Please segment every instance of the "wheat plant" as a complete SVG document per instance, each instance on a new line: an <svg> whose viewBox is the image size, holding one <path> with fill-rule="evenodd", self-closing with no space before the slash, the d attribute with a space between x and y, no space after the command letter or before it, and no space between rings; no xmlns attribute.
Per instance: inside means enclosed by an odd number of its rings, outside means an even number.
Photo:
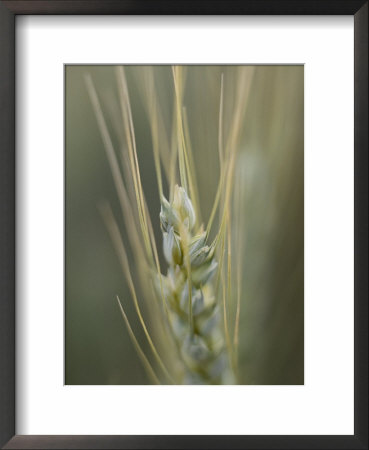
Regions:
<svg viewBox="0 0 369 450"><path fill-rule="evenodd" d="M125 233L121 229L109 203L100 204L100 209L120 261L132 299L117 297L118 305L133 343L151 381L157 384L237 384L238 360L238 342L242 289L242 251L244 215L243 206L242 174L237 169L241 133L253 74L253 67L238 67L235 78L231 80L232 94L230 102L224 93L225 76L219 77L218 130L218 149L212 150L219 163L218 182L210 212L206 217L200 200L198 178L199 169L196 165L191 143L188 115L183 99L186 85L186 66L172 66L173 115L171 128L166 127L162 105L156 91L154 70L150 67L141 67L142 79L142 95L151 132L152 149L160 204L155 206L156 214L150 215L140 174L140 152L136 145L135 128L125 70L121 66L116 68L116 77L119 95L119 115L114 115L115 129L119 139L118 149L113 139L97 92L90 76L86 75L86 84L101 134L120 204ZM141 343L123 304L132 301L146 341ZM159 223L162 235L161 243L154 234Z"/></svg>

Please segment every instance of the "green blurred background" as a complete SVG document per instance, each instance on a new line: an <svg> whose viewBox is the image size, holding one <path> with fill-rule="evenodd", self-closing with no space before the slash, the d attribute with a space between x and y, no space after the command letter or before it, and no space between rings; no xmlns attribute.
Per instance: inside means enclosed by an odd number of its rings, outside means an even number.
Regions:
<svg viewBox="0 0 369 450"><path fill-rule="evenodd" d="M243 127L238 167L242 174L245 194L245 235L240 331L240 378L242 384L304 384L304 78L303 66L256 66ZM66 232L65 275L65 384L148 384L148 379L129 337L115 299L116 294L125 299L126 310L140 343L144 341L117 257L97 207L100 200L108 200L119 217L117 197L100 135L85 85L84 74L91 74L102 105L117 150L121 138L114 66L65 66L65 142L66 164L65 201ZM184 98L197 170L201 205L205 218L209 215L219 176L217 140L218 136L219 88L220 76L224 73L225 127L230 116L227 105L231 105L237 66L188 66ZM158 217L160 206L156 185L149 124L143 105L141 91L141 67L125 66L132 107L142 181L160 249L161 237ZM170 66L154 66L156 86L163 109L164 118L170 131L173 105L173 85Z"/></svg>

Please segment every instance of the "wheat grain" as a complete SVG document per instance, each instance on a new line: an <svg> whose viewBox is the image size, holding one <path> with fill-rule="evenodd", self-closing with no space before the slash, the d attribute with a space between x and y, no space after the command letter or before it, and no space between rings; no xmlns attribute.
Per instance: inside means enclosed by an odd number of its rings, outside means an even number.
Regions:
<svg viewBox="0 0 369 450"><path fill-rule="evenodd" d="M183 360L185 364L183 383L188 384L228 384L234 382L225 346L221 323L221 312L217 302L212 281L218 265L215 259L215 243L207 244L207 235L205 231L199 234L193 233L196 219L192 204L184 188L176 185L174 191L174 198L172 204L162 197L160 218L163 235L163 249L168 266L167 275L162 277L165 299L169 307L170 324Z"/></svg>

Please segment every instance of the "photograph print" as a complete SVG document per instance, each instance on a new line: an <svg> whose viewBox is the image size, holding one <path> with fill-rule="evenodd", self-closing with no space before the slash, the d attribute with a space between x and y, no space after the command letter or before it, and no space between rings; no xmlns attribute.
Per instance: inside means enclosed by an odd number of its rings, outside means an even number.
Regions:
<svg viewBox="0 0 369 450"><path fill-rule="evenodd" d="M304 65L65 65L65 385L304 385Z"/></svg>

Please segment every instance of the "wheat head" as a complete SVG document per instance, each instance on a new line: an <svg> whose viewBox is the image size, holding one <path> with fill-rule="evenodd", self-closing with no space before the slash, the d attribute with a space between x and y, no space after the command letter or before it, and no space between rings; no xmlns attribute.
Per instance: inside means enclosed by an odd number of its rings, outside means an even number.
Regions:
<svg viewBox="0 0 369 450"><path fill-rule="evenodd" d="M146 69L145 78L147 112L151 129L152 143L159 197L161 202L156 221L160 220L163 253L167 268L161 268L159 246L156 242L153 223L148 210L142 185L133 119L124 69L118 66L117 73L123 135L121 165L117 156L92 79L87 76L87 86L100 130L118 196L129 241L125 243L121 231L109 205L105 204L100 209L119 257L139 321L148 344L150 355L136 337L121 301L118 297L118 303L132 341L153 383L194 384L234 384L237 379L237 355L240 300L240 270L234 270L232 264L234 246L231 223L235 169L241 128L251 84L252 72L251 68L240 70L235 89L235 104L226 136L223 135L223 75L220 82L219 131L219 183L206 228L201 221L201 211L196 176L185 108L183 106L184 68L177 66L172 67L174 95L173 135L170 140L166 134L159 103L155 90L153 70ZM232 298L237 298L237 312L229 326ZM134 262L128 259L126 245L131 246ZM169 196L164 195L164 183L169 187Z"/></svg>
<svg viewBox="0 0 369 450"><path fill-rule="evenodd" d="M174 198L171 204L164 196L161 202L160 220L163 234L163 250L168 266L167 275L161 277L165 299L169 310L169 323L185 366L183 381L186 384L229 384L233 382L233 378L226 349L221 322L221 311L216 298L212 281L219 265L214 258L216 242L207 245L207 232L199 230L194 232L196 218L193 206L184 188L176 185L174 191ZM160 295L160 282L157 282L157 289Z"/></svg>

